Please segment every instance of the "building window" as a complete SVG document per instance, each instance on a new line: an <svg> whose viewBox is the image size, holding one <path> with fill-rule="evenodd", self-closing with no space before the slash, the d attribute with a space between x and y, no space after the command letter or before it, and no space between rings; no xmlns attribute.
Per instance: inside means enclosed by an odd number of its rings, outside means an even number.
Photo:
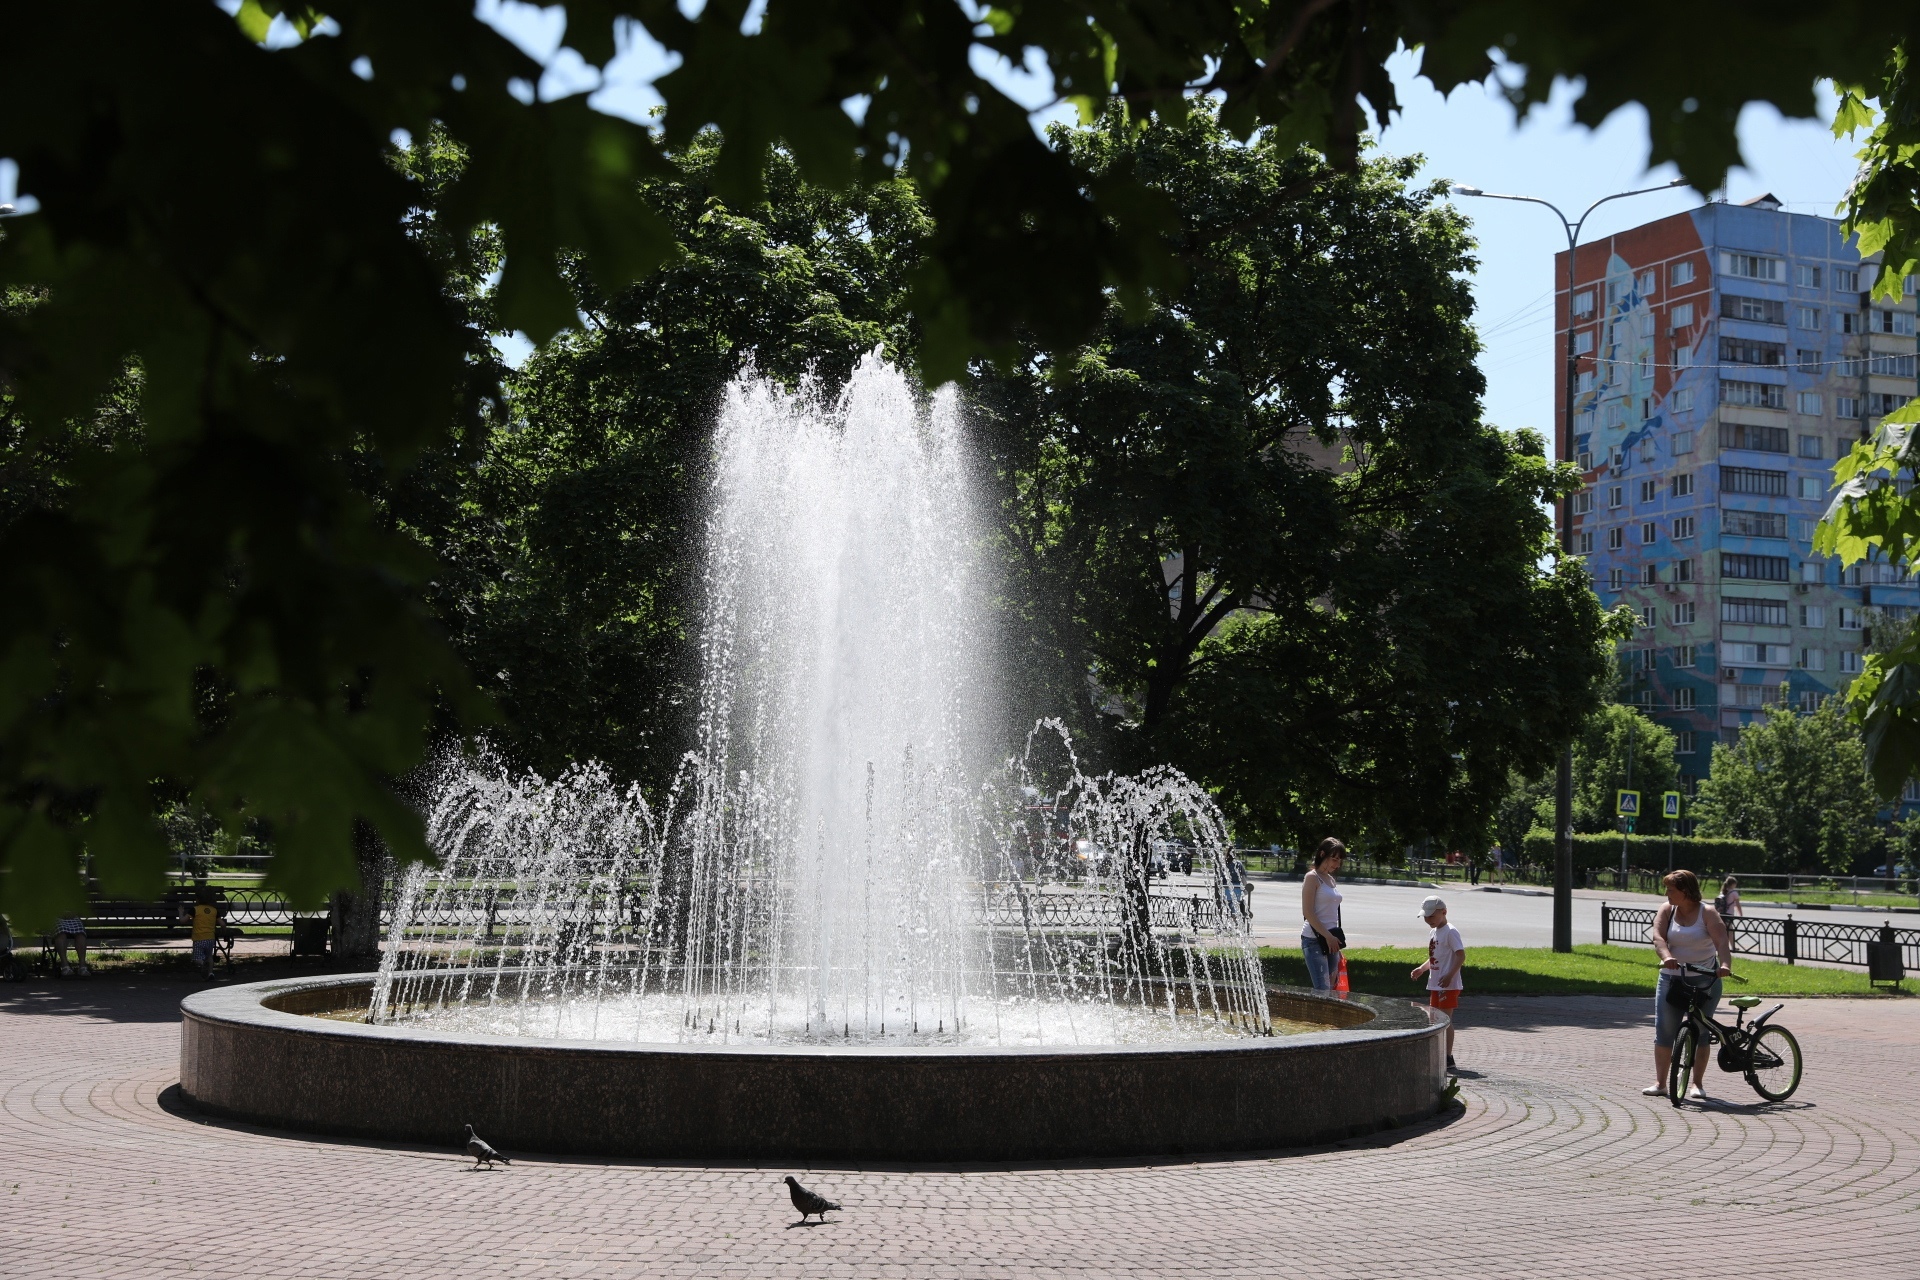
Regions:
<svg viewBox="0 0 1920 1280"><path fill-rule="evenodd" d="M1823 437L1815 435L1803 435L1798 436L1798 455L1803 458L1820 459L1824 457Z"/></svg>
<svg viewBox="0 0 1920 1280"><path fill-rule="evenodd" d="M1641 581L1642 585L1650 586L1658 584L1658 567L1656 563L1648 562L1641 567Z"/></svg>
<svg viewBox="0 0 1920 1280"><path fill-rule="evenodd" d="M1915 313L1901 311L1881 310L1872 314L1877 321L1873 331L1901 336L1913 336L1915 332Z"/></svg>
<svg viewBox="0 0 1920 1280"><path fill-rule="evenodd" d="M1670 266L1668 276L1670 286L1677 286L1691 283L1695 278L1695 267L1693 261L1681 261Z"/></svg>
<svg viewBox="0 0 1920 1280"><path fill-rule="evenodd" d="M1800 626L1804 628L1825 628L1825 607L1814 605L1801 605L1799 608Z"/></svg>
<svg viewBox="0 0 1920 1280"><path fill-rule="evenodd" d="M1842 334L1850 335L1859 333L1862 329L1861 319L1857 313L1845 311L1834 312L1835 330Z"/></svg>
<svg viewBox="0 0 1920 1280"><path fill-rule="evenodd" d="M1810 671L1823 671L1825 667L1825 651L1817 648L1802 648L1799 652L1798 666L1802 669Z"/></svg>
<svg viewBox="0 0 1920 1280"><path fill-rule="evenodd" d="M1857 675L1862 671L1862 655L1857 651L1846 650L1840 653L1839 669L1842 674Z"/></svg>
<svg viewBox="0 0 1920 1280"><path fill-rule="evenodd" d="M1760 685L1743 684L1736 687L1736 704L1741 707L1758 707L1765 704L1765 688Z"/></svg>
<svg viewBox="0 0 1920 1280"><path fill-rule="evenodd" d="M1801 306L1796 309L1796 326L1801 329L1811 331L1818 331L1822 328L1820 310L1813 307Z"/></svg>
<svg viewBox="0 0 1920 1280"><path fill-rule="evenodd" d="M1673 368L1677 371L1682 371L1691 367L1695 364L1692 347L1687 345L1678 345L1674 348L1673 357Z"/></svg>
<svg viewBox="0 0 1920 1280"><path fill-rule="evenodd" d="M1749 625L1787 626L1787 606L1785 601L1756 598L1732 597L1722 597L1721 606L1721 622Z"/></svg>
<svg viewBox="0 0 1920 1280"><path fill-rule="evenodd" d="M1781 260L1755 255L1735 253L1722 250L1720 257L1722 274L1754 280L1782 281L1784 275Z"/></svg>
<svg viewBox="0 0 1920 1280"><path fill-rule="evenodd" d="M1731 405L1775 409L1785 409L1785 387L1779 384L1729 380L1722 380L1720 384L1720 403Z"/></svg>
<svg viewBox="0 0 1920 1280"><path fill-rule="evenodd" d="M1670 488L1670 494L1675 499L1691 496L1694 491L1694 478L1692 473L1677 473L1671 477Z"/></svg>
<svg viewBox="0 0 1920 1280"><path fill-rule="evenodd" d="M1723 512L1722 529L1724 533L1737 536L1780 539L1787 538L1786 516L1780 513L1748 511L1737 509L1729 509Z"/></svg>
<svg viewBox="0 0 1920 1280"><path fill-rule="evenodd" d="M1679 583L1692 582L1694 578L1693 567L1693 561L1689 559L1682 559L1674 562L1674 582Z"/></svg>
<svg viewBox="0 0 1920 1280"><path fill-rule="evenodd" d="M1641 481L1638 500L1643 504L1655 501L1659 495L1659 482L1655 478Z"/></svg>
<svg viewBox="0 0 1920 1280"><path fill-rule="evenodd" d="M1689 516L1675 518L1673 525L1673 536L1676 540L1692 538L1695 534L1695 517Z"/></svg>
<svg viewBox="0 0 1920 1280"><path fill-rule="evenodd" d="M1673 434L1672 439L1671 452L1675 455L1683 455L1693 452L1694 434L1690 431L1678 431ZM1687 407L1691 408L1692 400L1690 390L1687 395Z"/></svg>
<svg viewBox="0 0 1920 1280"><path fill-rule="evenodd" d="M1690 412L1693 407L1693 392L1691 388L1679 388L1671 392L1668 398L1669 407L1673 412L1680 413Z"/></svg>
<svg viewBox="0 0 1920 1280"><path fill-rule="evenodd" d="M1649 269L1639 273L1636 277L1636 289L1643 299L1649 297L1657 290L1657 271Z"/></svg>
<svg viewBox="0 0 1920 1280"><path fill-rule="evenodd" d="M1822 268L1814 265L1796 264L1794 268L1794 282L1796 286L1806 288L1817 288L1821 287Z"/></svg>
<svg viewBox="0 0 1920 1280"><path fill-rule="evenodd" d="M1573 310L1575 316L1587 316L1592 314L1594 309L1594 292L1590 289L1581 291L1575 294Z"/></svg>
<svg viewBox="0 0 1920 1280"><path fill-rule="evenodd" d="M1839 629L1846 631L1858 631L1862 629L1862 612L1859 608L1845 607L1840 607L1837 612Z"/></svg>
<svg viewBox="0 0 1920 1280"><path fill-rule="evenodd" d="M1675 710L1690 711L1695 709L1695 691L1689 688L1675 690L1674 699Z"/></svg>
<svg viewBox="0 0 1920 1280"><path fill-rule="evenodd" d="M1859 277L1857 269L1835 268L1832 272L1832 287L1835 292L1842 293L1853 293L1859 291Z"/></svg>
<svg viewBox="0 0 1920 1280"><path fill-rule="evenodd" d="M1722 294L1720 313L1722 317L1748 322L1785 326L1786 322L1785 304L1779 300L1730 294Z"/></svg>
<svg viewBox="0 0 1920 1280"><path fill-rule="evenodd" d="M1720 444L1722 449L1742 449L1759 452L1787 453L1789 445L1789 430L1784 427L1763 426L1740 423L1723 423L1720 428Z"/></svg>
<svg viewBox="0 0 1920 1280"><path fill-rule="evenodd" d="M1819 416L1823 411L1821 393L1804 391L1799 393L1797 398L1798 412L1803 415L1810 416Z"/></svg>
<svg viewBox="0 0 1920 1280"><path fill-rule="evenodd" d="M1817 584L1822 581L1823 575L1821 562L1810 559L1802 562L1801 569L1801 583L1806 584Z"/></svg>
<svg viewBox="0 0 1920 1280"><path fill-rule="evenodd" d="M1576 537L1576 548L1578 553L1584 555L1590 555L1593 551L1594 540L1592 532L1588 531L1579 533Z"/></svg>
<svg viewBox="0 0 1920 1280"><path fill-rule="evenodd" d="M1867 414L1871 417L1881 417L1894 413L1912 397L1899 393L1871 392L1868 397Z"/></svg>
<svg viewBox="0 0 1920 1280"><path fill-rule="evenodd" d="M1675 732L1675 751L1677 755L1691 755L1696 753L1696 738L1694 730L1680 730ZM1688 710L1693 709L1694 690L1679 690L1676 695L1676 708Z"/></svg>
<svg viewBox="0 0 1920 1280"><path fill-rule="evenodd" d="M1591 471L1593 468L1593 454L1589 451L1582 451L1578 456L1578 468L1583 471Z"/></svg>
<svg viewBox="0 0 1920 1280"><path fill-rule="evenodd" d="M1787 497L1787 472L1740 467L1722 466L1721 471L1721 487L1723 492L1778 497Z"/></svg>
<svg viewBox="0 0 1920 1280"><path fill-rule="evenodd" d="M1582 492L1574 495L1572 501L1573 512L1577 515L1586 515L1592 512L1592 492Z"/></svg>
<svg viewBox="0 0 1920 1280"><path fill-rule="evenodd" d="M1821 351L1803 348L1796 351L1795 366L1799 372L1817 376L1821 373L1824 366L1824 362Z"/></svg>
<svg viewBox="0 0 1920 1280"><path fill-rule="evenodd" d="M1691 602L1678 602L1673 605L1671 609L1672 624L1677 627L1691 625L1695 619L1695 604ZM1691 665L1690 656L1692 652L1692 646L1687 646L1684 651L1689 655L1689 661L1682 665Z"/></svg>
<svg viewBox="0 0 1920 1280"><path fill-rule="evenodd" d="M1657 525L1653 522L1643 522L1641 526L1641 545L1651 545L1657 541Z"/></svg>
<svg viewBox="0 0 1920 1280"><path fill-rule="evenodd" d="M1789 662L1789 646L1763 643L1727 642L1723 647L1724 660L1729 663L1747 665L1786 666Z"/></svg>
<svg viewBox="0 0 1920 1280"><path fill-rule="evenodd" d="M1609 570L1609 590L1616 592L1623 591L1625 584L1625 570L1617 566Z"/></svg>
<svg viewBox="0 0 1920 1280"><path fill-rule="evenodd" d="M1671 662L1676 669L1693 667L1695 664L1694 660L1695 646L1689 645L1678 645L1671 650Z"/></svg>
<svg viewBox="0 0 1920 1280"><path fill-rule="evenodd" d="M1860 406L1861 402L1857 397L1843 396L1836 396L1836 403L1835 416L1842 419L1857 419L1861 417Z"/></svg>
<svg viewBox="0 0 1920 1280"><path fill-rule="evenodd" d="M1613 485L1608 488L1608 505L1610 509L1618 509L1624 505L1624 485ZM1619 466L1619 461L1616 457L1614 465Z"/></svg>
<svg viewBox="0 0 1920 1280"><path fill-rule="evenodd" d="M1590 329L1579 329L1574 336L1574 354L1578 356L1592 353L1594 342L1594 332Z"/></svg>
<svg viewBox="0 0 1920 1280"><path fill-rule="evenodd" d="M1672 308L1670 315L1670 327L1674 329L1682 329L1690 327L1694 320L1694 307L1692 303L1685 303Z"/></svg>
<svg viewBox="0 0 1920 1280"><path fill-rule="evenodd" d="M1799 478L1798 490L1800 499L1820 501L1824 496L1825 490L1822 478L1815 476L1804 476Z"/></svg>
<svg viewBox="0 0 1920 1280"><path fill-rule="evenodd" d="M1607 546L1609 551L1618 551L1624 548L1624 527L1618 527L1607 530Z"/></svg>
<svg viewBox="0 0 1920 1280"><path fill-rule="evenodd" d="M1651 629L1657 624L1657 606L1648 605L1641 607L1638 611L1639 626L1644 629Z"/></svg>
<svg viewBox="0 0 1920 1280"><path fill-rule="evenodd" d="M1789 563L1786 557L1770 556L1739 553L1721 552L1721 575L1723 579L1734 579L1785 582L1789 580Z"/></svg>

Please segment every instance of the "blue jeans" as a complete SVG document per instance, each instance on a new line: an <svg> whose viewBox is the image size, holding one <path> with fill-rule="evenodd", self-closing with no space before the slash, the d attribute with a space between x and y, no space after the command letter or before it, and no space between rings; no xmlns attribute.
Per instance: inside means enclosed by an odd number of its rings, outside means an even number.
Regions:
<svg viewBox="0 0 1920 1280"><path fill-rule="evenodd" d="M1684 1019L1684 1009L1668 1002L1667 995L1671 984L1680 980L1680 973L1662 968L1659 974L1656 992L1656 1018L1655 1043L1657 1047L1671 1048ZM1696 990L1697 994L1704 995L1703 1012L1710 1019L1715 1013L1722 997L1723 981L1716 976L1710 985Z"/></svg>
<svg viewBox="0 0 1920 1280"><path fill-rule="evenodd" d="M1303 952L1313 989L1320 991L1331 991L1337 969L1337 955L1328 952L1325 942L1316 934L1302 936Z"/></svg>

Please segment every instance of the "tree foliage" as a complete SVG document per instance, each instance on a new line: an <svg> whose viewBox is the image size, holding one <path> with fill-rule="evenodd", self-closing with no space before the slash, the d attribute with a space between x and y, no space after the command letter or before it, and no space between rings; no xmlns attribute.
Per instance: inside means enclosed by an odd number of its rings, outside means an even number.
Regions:
<svg viewBox="0 0 1920 1280"><path fill-rule="evenodd" d="M1629 789L1641 792L1641 816L1635 821L1637 834L1665 834L1669 827L1660 810L1660 794L1676 787L1678 776L1674 734L1630 706L1609 702L1588 719L1573 742L1573 828L1577 833L1618 831L1617 792Z"/></svg>
<svg viewBox="0 0 1920 1280"><path fill-rule="evenodd" d="M202 0L79 0L0 8L0 145L38 209L7 221L0 255L0 385L8 399L8 448L42 479L0 532L0 848L6 899L41 917L78 892L73 861L84 843L105 885L129 893L151 883L161 847L155 804L198 803L230 827L269 826L284 887L305 899L351 876L354 824L368 822L404 857L422 852L419 820L392 795L390 778L418 761L437 714L482 719L486 707L428 608L441 567L407 533L452 495L418 467L476 451L497 409L500 374L412 221L425 199L420 178L394 163L394 139L443 133L464 161L434 199L443 247L490 235L499 272L490 321L541 340L575 323L574 254L608 294L685 252L685 229L646 192L709 125L725 130L710 181L737 209L755 205L768 144L781 139L806 177L829 187L911 171L931 222L910 281L921 368L938 379L980 354L1012 355L1020 333L1065 352L1106 322L1112 291L1136 303L1179 276L1167 201L1123 166L1092 172L1033 136L1026 112L975 71L976 56L1043 59L1059 95L1095 118L1111 102L1174 121L1212 94L1236 137L1266 126L1352 166L1366 114L1394 107L1384 62L1402 42L1426 46L1426 72L1441 89L1486 76L1498 52L1516 105L1540 102L1558 77L1585 84L1576 112L1591 124L1631 100L1648 105L1655 162L1671 158L1704 190L1737 158L1732 124L1746 100L1809 116L1818 77L1866 84L1912 19L1883 4L1694 6L1700 39L1644 39L1674 22L1671 6L1555 7L1477 0L1431 5L1322 0L1227 6L1156 0L1121 7L1049 0L971 11L945 0L829 4L710 2L690 18L672 0L574 0L565 41L592 68L615 55L617 22L637 22L676 57L658 133L593 111L584 95L539 101L540 67L457 0L339 0L323 8L244 0L234 16ZM108 437L93 426L116 395L132 397L140 430ZM266 45L277 15L297 38Z"/></svg>
<svg viewBox="0 0 1920 1280"><path fill-rule="evenodd" d="M1092 130L1056 132L1055 147L1094 176L1126 166L1164 195L1176 212L1184 285L1151 293L1143 315L1111 308L1096 341L1063 358L1032 348L1011 373L983 371L974 389L1000 479L1009 568L1030 648L1054 651L1053 688L1027 694L1050 713L1077 714L1124 764L1171 758L1214 787L1247 832L1293 839L1328 826L1479 841L1512 768L1536 769L1594 706L1608 670L1601 611L1576 561L1542 570L1551 534L1541 503L1568 485L1532 433L1505 434L1481 421L1465 273L1472 265L1463 223L1426 189L1409 188L1412 162L1369 158L1350 176L1273 134L1242 147L1207 113L1134 131L1116 112Z"/></svg>
<svg viewBox="0 0 1920 1280"><path fill-rule="evenodd" d="M1709 778L1702 780L1693 812L1699 820L1698 834L1757 839L1765 844L1770 870L1849 873L1878 846L1877 803L1865 772L1863 739L1837 701L1830 701L1812 715L1799 715L1785 708L1769 708L1766 719L1744 729L1735 745L1715 744Z"/></svg>
<svg viewBox="0 0 1920 1280"><path fill-rule="evenodd" d="M907 278L928 226L911 184L895 180L834 193L804 181L784 150L770 153L761 202L739 209L719 199L711 182L719 140L705 135L674 157L680 176L648 182L643 193L673 226L685 250L668 268L621 288L601 288L583 263L572 274L584 328L556 339L507 379L508 412L475 464L448 476L461 497L436 520L411 525L444 566L434 604L464 659L504 714L491 736L522 763L552 773L572 761L599 759L621 777L661 786L691 739L686 731L697 677L704 474L715 410L726 382L749 367L794 386L810 378L829 390L844 381L861 355L880 347L896 358L912 347Z"/></svg>

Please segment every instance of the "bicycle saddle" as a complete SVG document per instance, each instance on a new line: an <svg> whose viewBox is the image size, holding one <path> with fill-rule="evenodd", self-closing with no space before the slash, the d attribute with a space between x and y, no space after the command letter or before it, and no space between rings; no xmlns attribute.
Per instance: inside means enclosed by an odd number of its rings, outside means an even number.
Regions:
<svg viewBox="0 0 1920 1280"><path fill-rule="evenodd" d="M1730 998L1729 1003L1736 1008L1745 1011L1758 1006L1762 1001L1762 997L1751 995L1741 995Z"/></svg>

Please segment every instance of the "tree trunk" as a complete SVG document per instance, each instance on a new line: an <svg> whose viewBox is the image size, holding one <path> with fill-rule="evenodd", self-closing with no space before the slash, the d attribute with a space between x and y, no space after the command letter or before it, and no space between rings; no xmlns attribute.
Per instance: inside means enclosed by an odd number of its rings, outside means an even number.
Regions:
<svg viewBox="0 0 1920 1280"><path fill-rule="evenodd" d="M361 959L374 958L379 954L383 889L390 862L386 847L366 823L355 822L354 839L359 884L355 889L335 892L332 907L333 950L336 956Z"/></svg>

